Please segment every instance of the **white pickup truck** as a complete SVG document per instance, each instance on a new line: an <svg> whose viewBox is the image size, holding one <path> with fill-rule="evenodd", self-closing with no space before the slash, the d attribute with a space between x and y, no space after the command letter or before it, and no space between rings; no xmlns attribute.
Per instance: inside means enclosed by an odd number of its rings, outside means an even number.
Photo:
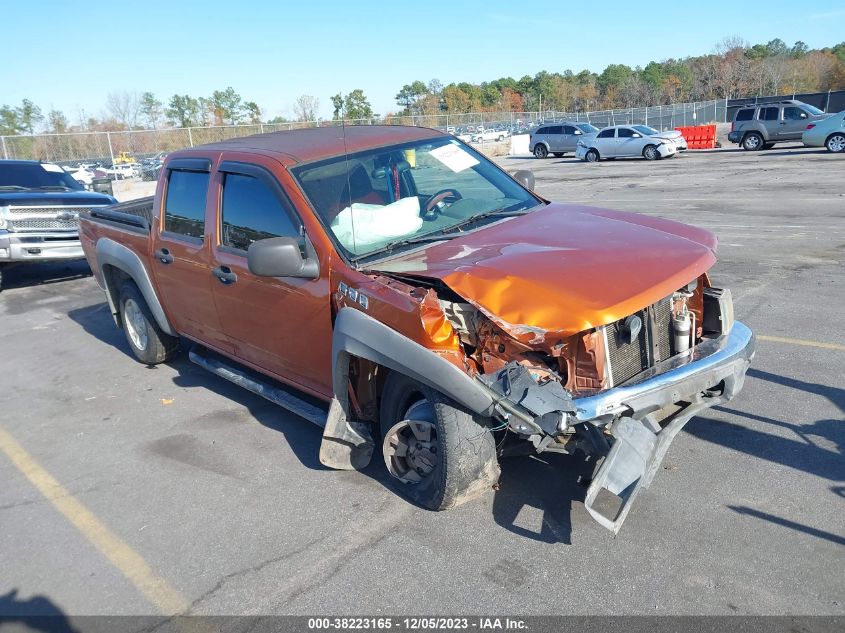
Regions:
<svg viewBox="0 0 845 633"><path fill-rule="evenodd" d="M488 141L501 141L510 136L510 132L506 130L486 129L482 129L479 131L477 130L472 136L472 142L476 143Z"/></svg>

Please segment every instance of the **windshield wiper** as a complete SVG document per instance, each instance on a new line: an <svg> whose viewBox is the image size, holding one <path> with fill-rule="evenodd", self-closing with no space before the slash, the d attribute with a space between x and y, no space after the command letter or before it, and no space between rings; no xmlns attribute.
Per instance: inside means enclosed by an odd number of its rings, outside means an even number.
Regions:
<svg viewBox="0 0 845 633"><path fill-rule="evenodd" d="M380 250L391 251L396 248L399 247L412 244L432 242L448 240L458 235L454 234L445 234L440 232L436 232L393 241L387 244Z"/></svg>
<svg viewBox="0 0 845 633"><path fill-rule="evenodd" d="M5 186L0 186L0 190L7 191L26 191L30 189L29 188L15 185L3 185Z"/></svg>
<svg viewBox="0 0 845 633"><path fill-rule="evenodd" d="M70 187L58 185L48 185L46 186L41 186L34 188L35 190L46 191L69 191L73 190Z"/></svg>

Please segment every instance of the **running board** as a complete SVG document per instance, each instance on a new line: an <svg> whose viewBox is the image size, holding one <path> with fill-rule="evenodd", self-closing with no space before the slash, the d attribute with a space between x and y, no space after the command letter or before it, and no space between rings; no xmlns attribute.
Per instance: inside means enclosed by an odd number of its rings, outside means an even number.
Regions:
<svg viewBox="0 0 845 633"><path fill-rule="evenodd" d="M313 423L322 428L326 426L327 416L327 410L315 405L296 395L292 390L280 385L271 384L270 380L263 380L254 375L250 370L228 363L226 359L202 347L194 346L189 353L189 357L192 362L212 373L252 392Z"/></svg>

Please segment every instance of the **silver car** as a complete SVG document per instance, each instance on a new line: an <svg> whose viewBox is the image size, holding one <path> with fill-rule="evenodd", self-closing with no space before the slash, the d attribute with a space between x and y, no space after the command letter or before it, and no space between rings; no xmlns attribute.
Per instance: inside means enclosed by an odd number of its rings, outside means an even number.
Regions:
<svg viewBox="0 0 845 633"><path fill-rule="evenodd" d="M845 110L827 118L808 124L802 136L802 140L805 146L814 147L826 147L830 152L839 153L845 152Z"/></svg>
<svg viewBox="0 0 845 633"><path fill-rule="evenodd" d="M575 152L579 140L592 137L598 132L598 128L584 122L562 122L542 125L532 132L529 139L529 148L536 158L541 159L546 158L550 153L559 158L566 153Z"/></svg>
<svg viewBox="0 0 845 633"><path fill-rule="evenodd" d="M614 126L603 129L594 137L579 141L575 156L588 162L595 162L602 159L613 159L621 157L642 157L648 160L653 160L673 156L679 151L676 143L671 139L644 134L631 126Z"/></svg>

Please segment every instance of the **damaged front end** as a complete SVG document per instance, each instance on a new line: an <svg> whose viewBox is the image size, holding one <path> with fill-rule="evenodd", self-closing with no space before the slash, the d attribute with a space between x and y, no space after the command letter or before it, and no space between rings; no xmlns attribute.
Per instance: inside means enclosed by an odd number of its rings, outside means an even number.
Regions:
<svg viewBox="0 0 845 633"><path fill-rule="evenodd" d="M523 440L529 452L584 452L598 465L585 499L586 509L600 524L617 534L638 492L650 484L672 440L686 422L703 409L730 399L740 390L755 348L754 336L743 323L734 322L730 293L710 287L706 273L669 295L633 313L613 317L577 332L506 323L478 302L459 295L441 281L391 272L371 275L350 301L347 283L339 286L334 348L335 394L321 452L322 462L335 467L357 467L369 460L373 444L365 429L378 393L377 366L399 371L443 393L467 409L490 419L492 426ZM362 292L367 299L364 310L358 297Z"/></svg>

